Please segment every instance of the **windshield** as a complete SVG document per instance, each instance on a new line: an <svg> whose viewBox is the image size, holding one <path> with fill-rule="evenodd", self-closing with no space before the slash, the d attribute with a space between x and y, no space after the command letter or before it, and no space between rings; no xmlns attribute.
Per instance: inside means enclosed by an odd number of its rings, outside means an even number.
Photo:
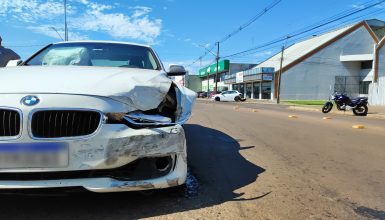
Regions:
<svg viewBox="0 0 385 220"><path fill-rule="evenodd" d="M43 66L66 66L70 65L85 66L118 67L134 68L158 70L161 69L153 53L150 48L142 46L124 44L108 43L66 43L64 44L55 44L48 47L41 51L25 63L24 65Z"/></svg>

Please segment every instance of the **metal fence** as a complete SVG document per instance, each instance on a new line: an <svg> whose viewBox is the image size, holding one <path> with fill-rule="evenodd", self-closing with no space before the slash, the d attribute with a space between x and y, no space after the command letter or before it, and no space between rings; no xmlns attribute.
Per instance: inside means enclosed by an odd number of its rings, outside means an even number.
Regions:
<svg viewBox="0 0 385 220"><path fill-rule="evenodd" d="M364 82L361 82L361 77L359 76L335 76L334 92L336 92L346 94L349 96L356 96L359 94L367 94L367 90L369 89L365 88Z"/></svg>

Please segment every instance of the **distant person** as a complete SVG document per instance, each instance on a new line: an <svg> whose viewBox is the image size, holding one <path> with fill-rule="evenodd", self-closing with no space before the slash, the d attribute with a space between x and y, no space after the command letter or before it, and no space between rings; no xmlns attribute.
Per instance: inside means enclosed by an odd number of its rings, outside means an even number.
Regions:
<svg viewBox="0 0 385 220"><path fill-rule="evenodd" d="M0 35L0 67L5 67L10 60L19 60L20 58L20 56L10 49L6 48L2 46L2 39Z"/></svg>

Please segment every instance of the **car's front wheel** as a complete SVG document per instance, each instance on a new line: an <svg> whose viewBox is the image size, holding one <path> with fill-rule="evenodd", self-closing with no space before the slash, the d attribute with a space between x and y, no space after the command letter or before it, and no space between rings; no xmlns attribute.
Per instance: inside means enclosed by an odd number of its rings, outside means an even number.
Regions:
<svg viewBox="0 0 385 220"><path fill-rule="evenodd" d="M219 97L215 97L214 101L215 100L216 101L220 101L220 98Z"/></svg>

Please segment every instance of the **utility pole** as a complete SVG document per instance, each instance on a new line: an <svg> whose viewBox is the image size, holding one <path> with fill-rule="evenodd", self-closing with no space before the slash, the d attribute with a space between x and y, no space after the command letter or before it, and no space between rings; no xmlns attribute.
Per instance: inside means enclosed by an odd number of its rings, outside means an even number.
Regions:
<svg viewBox="0 0 385 220"><path fill-rule="evenodd" d="M216 62L216 66L215 81L215 85L214 94L217 94L217 83L218 79L219 63L219 58L220 60L219 53L219 43L220 45L219 41L215 44L217 44Z"/></svg>
<svg viewBox="0 0 385 220"><path fill-rule="evenodd" d="M198 46L203 48L208 52L214 56L216 57L216 66L215 83L215 87L214 91L216 94L217 88L217 81L216 79L218 74L219 58L219 42L217 42L217 52L215 55L212 51L207 49L206 46L197 44L199 45ZM211 98L209 96L209 81L211 69L210 70L210 71L205 70L207 71L207 98ZM200 57L200 62L202 58L203 57ZM210 65L209 69L211 67Z"/></svg>
<svg viewBox="0 0 385 220"><path fill-rule="evenodd" d="M208 73L206 69L207 75L207 91L206 89L207 93L207 98L209 98L209 71ZM199 58L200 64L200 70L202 67L202 57Z"/></svg>
<svg viewBox="0 0 385 220"><path fill-rule="evenodd" d="M67 2L68 1L64 0L64 14L65 22L64 20L65 26L65 41L68 41L68 35L67 20Z"/></svg>
<svg viewBox="0 0 385 220"><path fill-rule="evenodd" d="M280 102L280 97L281 81L282 70L283 60L283 56L285 48L285 46L282 46L281 51L280 67L278 75L277 90L277 104L281 103Z"/></svg>

